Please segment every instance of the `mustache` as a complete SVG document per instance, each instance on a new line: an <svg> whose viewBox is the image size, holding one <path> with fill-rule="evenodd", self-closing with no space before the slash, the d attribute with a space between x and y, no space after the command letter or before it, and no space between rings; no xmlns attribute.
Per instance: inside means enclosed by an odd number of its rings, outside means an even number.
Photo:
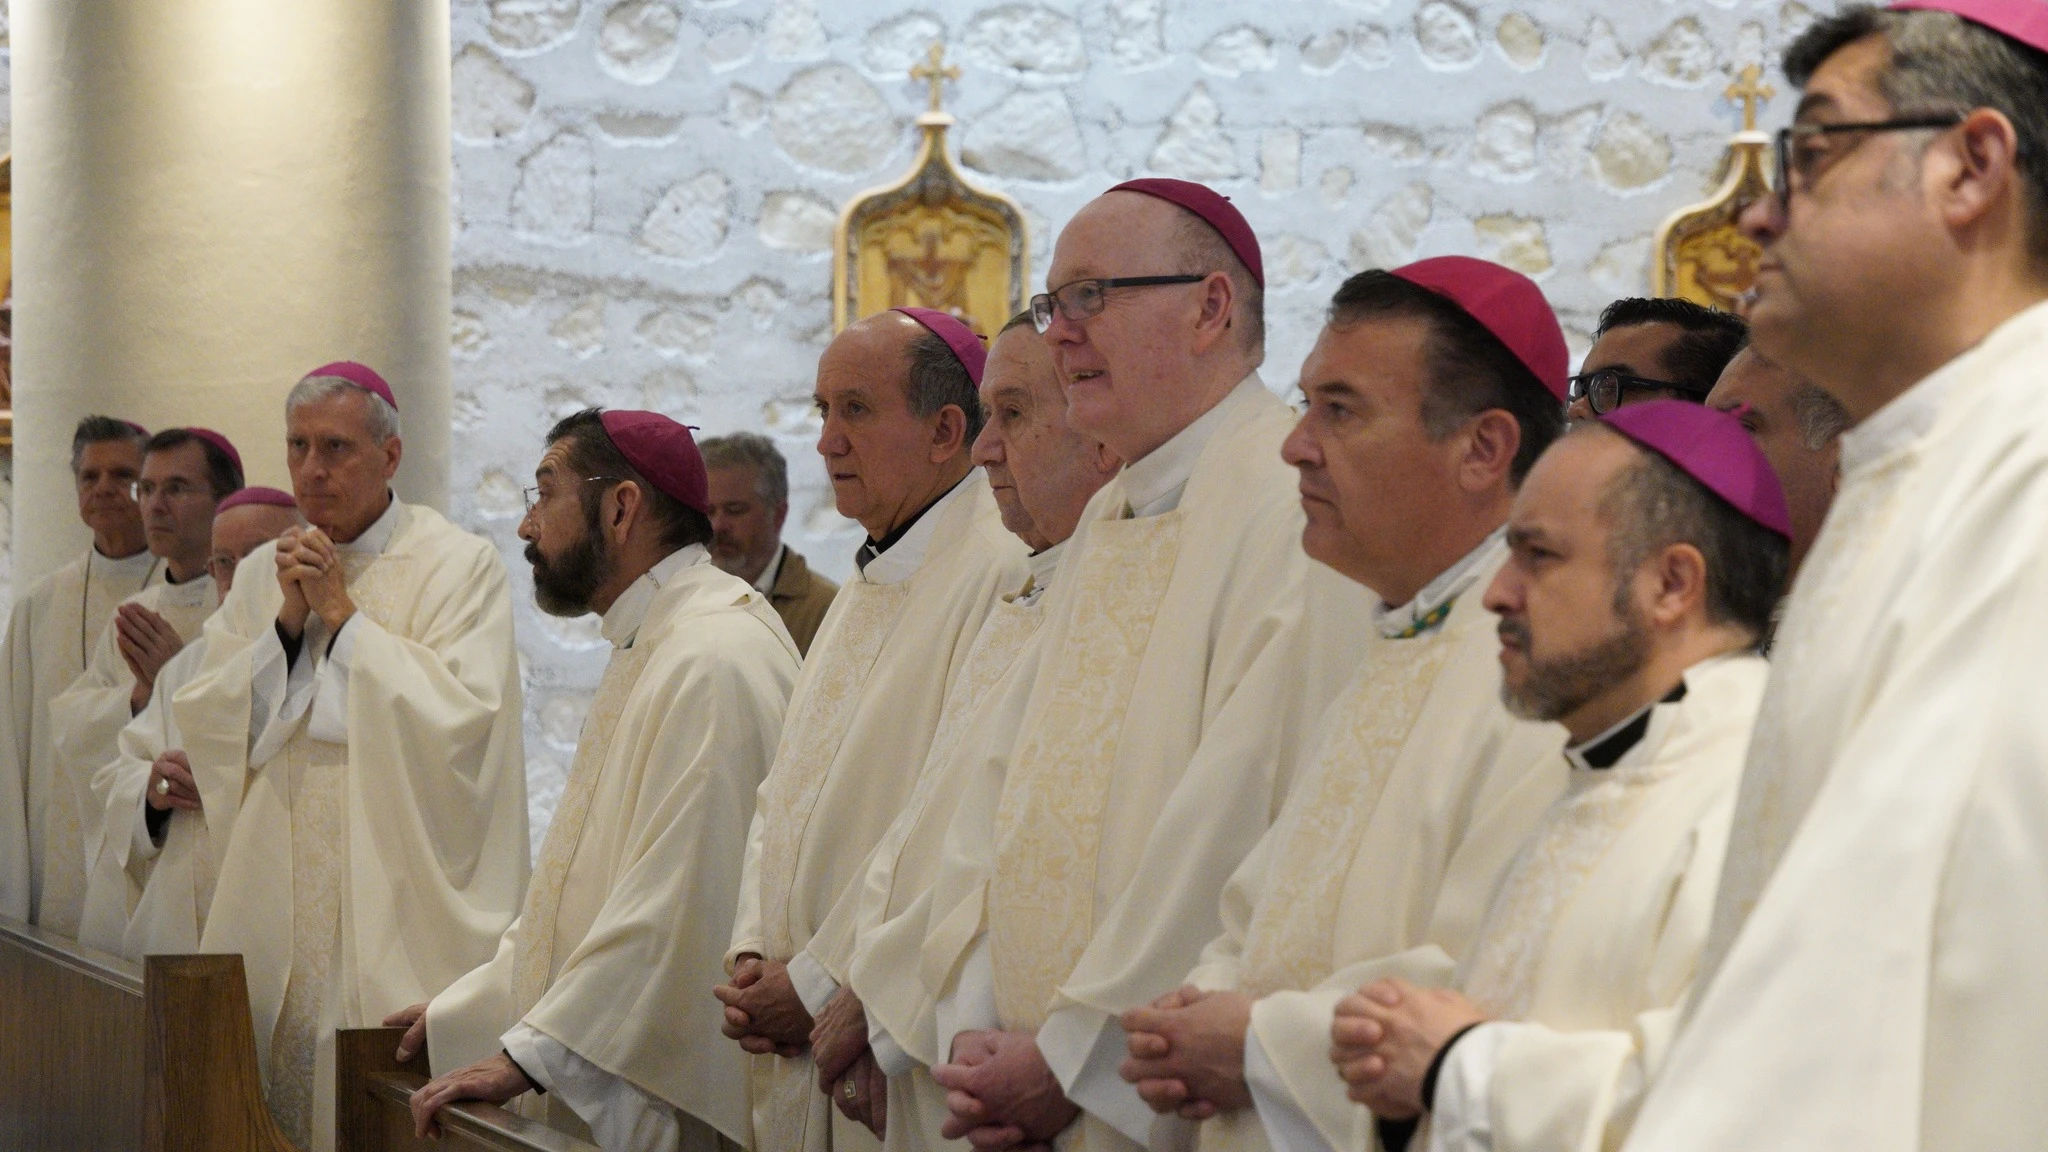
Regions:
<svg viewBox="0 0 2048 1152"><path fill-rule="evenodd" d="M1497 626L1497 634L1503 643L1515 647L1526 649L1531 645L1531 631L1527 621L1503 616Z"/></svg>

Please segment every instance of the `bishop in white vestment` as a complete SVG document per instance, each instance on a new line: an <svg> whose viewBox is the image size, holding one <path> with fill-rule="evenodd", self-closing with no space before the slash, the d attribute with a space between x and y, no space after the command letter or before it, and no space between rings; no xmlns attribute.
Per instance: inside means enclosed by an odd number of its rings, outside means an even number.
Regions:
<svg viewBox="0 0 2048 1152"><path fill-rule="evenodd" d="M825 421L819 444L842 513L855 516L870 532L854 577L841 588L813 642L792 697L773 766L760 791L727 961L735 978L716 992L728 1006L726 1032L753 1050L754 1147L788 1151L874 1145L872 1133L838 1113L817 1089L815 1065L806 1053L813 1019L838 989L827 971L800 956L910 795L937 727L945 694L960 672L990 608L1025 579L1024 548L1005 528L983 472L971 468L970 445L982 421L975 389L987 353L965 325L942 313L880 313L842 331L820 361L816 397Z"/></svg>
<svg viewBox="0 0 2048 1152"><path fill-rule="evenodd" d="M1078 1119L1088 1148L1145 1141L1153 1114L1117 1072L1126 1044L1117 1016L1175 987L1217 930L1217 895L1278 810L1315 721L1366 651L1370 597L1303 554L1296 477L1279 456L1294 417L1255 373L1262 349L1258 247L1241 215L1212 190L1178 181L1142 181L1094 200L1063 231L1036 315L1067 383L1070 423L1128 461L1087 506L1047 603L1037 668L989 836L976 848L981 882L932 914L934 923L965 928L932 935L923 966L937 980L948 1062L932 1073L960 1102L947 1134L1008 1126L1044 1142ZM1095 280L1178 273L1189 279L1116 295Z"/></svg>
<svg viewBox="0 0 2048 1152"><path fill-rule="evenodd" d="M206 813L232 823L200 950L243 954L270 1110L289 1137L321 1152L333 1145L333 1030L374 1024L395 1006L423 1001L490 957L518 909L529 869L519 681L508 582L493 544L456 527L433 509L402 503L387 488L402 451L388 385L363 365L340 363L315 370L286 398L287 454L301 511L314 527L258 549L206 631L206 665L172 701Z"/></svg>
<svg viewBox="0 0 2048 1152"><path fill-rule="evenodd" d="M28 586L13 601L0 674L7 698L0 710L0 915L38 923L46 838L46 820L53 783L52 729L48 719L49 704L85 670L93 646L119 603L160 578L160 561L147 550L141 516L130 492L140 473L147 432L138 425L104 416L89 416L80 422L71 447L80 518L94 534L87 552Z"/></svg>
<svg viewBox="0 0 2048 1152"><path fill-rule="evenodd" d="M1518 714L1560 721L1571 733L1569 786L1518 852L1453 980L1414 981L1385 974L1342 1004L1328 1034L1350 1091L1380 1117L1376 1134L1394 1148L1410 1141L1418 1113L1438 1152L1616 1148L1663 1051L1704 941L1742 760L1768 670L1755 648L1769 626L1788 570L1792 523L1771 466L1737 419L1697 404L1661 399L1616 410L1558 444L1536 465L1509 521L1513 554L1485 597L1500 617L1506 701ZM1349 1127L1320 1120L1307 1147L1366 1147L1375 1133L1354 1110Z"/></svg>
<svg viewBox="0 0 2048 1152"><path fill-rule="evenodd" d="M1511 714L1500 699L1498 617L1480 602L1509 554L1501 533L1520 478L1563 427L1558 405L1568 370L1563 335L1539 288L1520 274L1484 261L1452 256L1355 276L1336 292L1329 323L1302 371L1309 408L1287 443L1286 458L1300 470L1308 553L1385 596L1373 614L1379 635L1348 687L1322 718L1322 735L1275 824L1222 891L1221 931L1178 991L1124 1017L1131 1057L1122 1071L1154 1108L1206 1119L1198 1143L1208 1149L1297 1148L1303 1129L1350 1123L1356 1110L1328 1069L1329 1026L1336 1001L1368 979L1393 973L1438 982L1470 945L1487 902L1516 849L1563 785L1562 729ZM1457 369L1445 369L1434 351L1444 343L1472 350Z"/></svg>
<svg viewBox="0 0 2048 1152"><path fill-rule="evenodd" d="M1035 664L1035 641L1066 545L1091 497L1115 472L1119 463L1104 449L1067 426L1063 390L1049 351L1022 314L1004 327L991 347L979 394L988 419L975 443L974 459L985 471L1006 527L1031 549L1027 582L992 606L965 664L947 694L940 722L910 798L866 863L860 882L849 887L805 951L842 988L812 1033L821 1084L844 1113L870 1118L881 1112L885 1148L934 1147L946 1114L944 1096L926 1070L941 1060L932 1001L919 972L932 892L944 860L947 831L968 807L974 824L984 827L999 795L1004 755L1016 740ZM857 1079L851 1095L843 1087L848 1076Z"/></svg>
<svg viewBox="0 0 2048 1152"><path fill-rule="evenodd" d="M705 467L687 428L657 413L589 410L566 418L553 429L536 475L537 497L521 526L542 609L559 616L598 611L613 654L586 716L576 756L521 911L492 958L431 1000L385 1021L412 1026L399 1051L405 1060L424 1036L437 1078L413 1095L414 1116L427 1132L440 1106L459 1099L510 1100L519 1111L615 1152L670 1152L743 1147L749 1135L745 1055L719 1035L719 1006L703 989L721 975L755 792L768 768L800 657L767 598L709 562L710 522Z"/></svg>

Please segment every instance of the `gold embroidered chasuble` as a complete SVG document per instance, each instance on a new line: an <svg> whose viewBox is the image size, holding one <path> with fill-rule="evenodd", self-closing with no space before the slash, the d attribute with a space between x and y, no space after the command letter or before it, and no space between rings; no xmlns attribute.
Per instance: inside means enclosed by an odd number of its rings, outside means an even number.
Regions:
<svg viewBox="0 0 2048 1152"><path fill-rule="evenodd" d="M965 662L991 605L1025 579L1024 546L1004 529L985 478L978 470L929 514L938 517L921 566L901 582L877 585L860 573L843 585L813 641L794 690L772 768L761 785L726 965L748 951L785 962L806 947L843 892L860 877L866 858L908 799L938 724L945 694ZM859 1125L846 1122L818 1091L810 1058L753 1057L754 1146L800 1151L874 1139Z"/></svg>
<svg viewBox="0 0 2048 1152"><path fill-rule="evenodd" d="M2021 312L1843 436L1841 489L1797 580L1773 652L1773 675L1745 770L1715 919L1686 1021L1629 1137L1633 1149L1852 1148L1865 1152L2031 1147L2048 1128L2048 1095L2038 1090L2042 1021L2048 1020L2048 986L2038 975L2048 943L2048 804L2039 783L2047 759L2037 687L2041 635L2048 634L2048 435L2048 302Z"/></svg>
<svg viewBox="0 0 2048 1152"><path fill-rule="evenodd" d="M1416 637L1378 640L1348 687L1322 718L1318 743L1278 820L1226 885L1219 902L1222 928L1186 981L1210 989L1236 988L1254 997L1253 1030L1283 1075L1312 1049L1322 1062L1294 1103L1303 1112L1349 1120L1357 1110L1328 1066L1329 1028L1336 998L1381 975L1399 975L1426 983L1443 983L1475 934L1493 890L1521 842L1565 784L1560 726L1515 719L1501 703L1496 616L1484 609L1481 597L1505 559L1505 546L1492 542L1470 586L1455 599L1441 627ZM1258 1112L1245 1108L1201 1125L1198 1140L1206 1149L1264 1149L1270 1145Z"/></svg>
<svg viewBox="0 0 2048 1152"><path fill-rule="evenodd" d="M333 1028L373 1024L389 1012L426 999L490 957L517 910L529 869L519 683L508 582L493 544L458 529L432 509L404 505L382 553L342 551L345 578L355 604L345 744L316 739L302 716L281 751L262 764L248 765L254 645L271 632L283 597L272 574L274 545L264 545L245 560L229 599L206 625L207 652L201 672L172 699L177 725L185 736L208 821L228 826L201 951L243 953L267 1094L287 1131L319 1151L332 1146Z"/></svg>
<svg viewBox="0 0 2048 1152"><path fill-rule="evenodd" d="M502 1034L524 1021L593 1063L743 1144L750 1137L745 1054L720 1034L721 1006L705 992L721 979L755 793L767 771L799 664L794 645L769 602L741 581L704 562L679 570L658 590L630 647L615 650L584 721L568 782L542 845L520 914L498 944L496 955L432 999L427 1016L430 1054L440 1074L498 1052ZM588 1127L555 1095L526 1094L514 1101L520 1112L585 1138Z"/></svg>
<svg viewBox="0 0 2048 1152"><path fill-rule="evenodd" d="M1279 808L1312 721L1347 679L1369 643L1370 599L1363 589L1305 558L1295 473L1278 455L1295 414L1253 379L1219 406L1220 423L1198 456L1175 510L1134 520L1123 474L1096 495L1073 539L1048 602L1032 690L987 843L963 868L982 877L942 908L936 895L922 969L940 994L966 972L965 959L985 939L1001 1026L1038 1029L1041 1049L1072 1094L1093 1051L1123 1045L1114 1015L1171 989L1216 931L1216 894ZM1113 1123L1141 1126L1150 1115L1128 1086L1116 1080L1103 1097L1081 1090L1083 1143L1121 1142Z"/></svg>
<svg viewBox="0 0 2048 1152"><path fill-rule="evenodd" d="M0 914L38 923L47 847L45 825L53 792L54 761L49 706L85 669L95 640L103 633L116 606L160 575L160 563L146 551L116 561L89 551L34 583L13 600L5 645L0 652L0 810Z"/></svg>
<svg viewBox="0 0 2048 1152"><path fill-rule="evenodd" d="M130 836L141 794L138 787L116 799L96 790L98 772L118 757L118 736L129 721L134 678L121 654L112 620L99 635L85 672L50 704L49 720L53 735L53 804L46 819L50 849L46 865L63 860L63 868L46 867L44 901L46 926L69 933L90 946L116 952L139 890L121 868L100 866L107 834L124 841ZM214 580L204 575L180 584L157 583L127 599L161 616L185 643L192 643L218 604ZM109 799L127 802L125 813L109 813Z"/></svg>

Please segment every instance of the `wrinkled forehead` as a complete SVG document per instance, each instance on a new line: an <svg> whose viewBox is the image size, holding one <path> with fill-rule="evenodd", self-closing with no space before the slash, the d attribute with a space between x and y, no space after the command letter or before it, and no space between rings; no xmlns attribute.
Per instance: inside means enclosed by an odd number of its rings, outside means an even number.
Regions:
<svg viewBox="0 0 2048 1152"><path fill-rule="evenodd" d="M926 329L901 313L888 312L869 317L845 329L833 339L819 359L816 391L822 398L856 389L876 401L906 394L909 366L909 345Z"/></svg>
<svg viewBox="0 0 2048 1152"><path fill-rule="evenodd" d="M339 388L333 392L288 409L286 415L288 435L337 434L355 437L370 437L370 394L358 388Z"/></svg>
<svg viewBox="0 0 2048 1152"><path fill-rule="evenodd" d="M1001 398L1023 396L1035 402L1064 402L1064 393L1052 355L1042 339L1028 327L1018 327L999 334L991 349L979 392L985 406Z"/></svg>

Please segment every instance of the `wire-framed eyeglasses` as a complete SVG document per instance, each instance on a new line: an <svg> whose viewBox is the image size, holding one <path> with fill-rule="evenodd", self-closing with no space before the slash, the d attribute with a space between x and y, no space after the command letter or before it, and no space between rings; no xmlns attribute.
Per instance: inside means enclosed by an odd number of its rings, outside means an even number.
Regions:
<svg viewBox="0 0 2048 1152"><path fill-rule="evenodd" d="M526 513L530 514L539 506L547 501L554 493L544 492L538 485L521 488ZM579 478L570 482L578 485L593 482L622 482L621 478L606 476L591 476Z"/></svg>
<svg viewBox="0 0 2048 1152"><path fill-rule="evenodd" d="M1961 123L1968 115L1963 112L1905 116L1881 121L1797 124L1778 130L1774 138L1776 169L1776 194L1780 211L1789 213L1792 191L1811 188L1827 152L1814 146L1816 142L1830 136L1843 134L1946 129Z"/></svg>
<svg viewBox="0 0 2048 1152"><path fill-rule="evenodd" d="M1195 283L1205 280L1208 274L1176 274L1170 275L1084 279L1073 281L1030 299L1030 313L1037 333L1044 334L1051 326L1055 313L1072 322L1079 322L1100 314L1106 307L1106 290Z"/></svg>

